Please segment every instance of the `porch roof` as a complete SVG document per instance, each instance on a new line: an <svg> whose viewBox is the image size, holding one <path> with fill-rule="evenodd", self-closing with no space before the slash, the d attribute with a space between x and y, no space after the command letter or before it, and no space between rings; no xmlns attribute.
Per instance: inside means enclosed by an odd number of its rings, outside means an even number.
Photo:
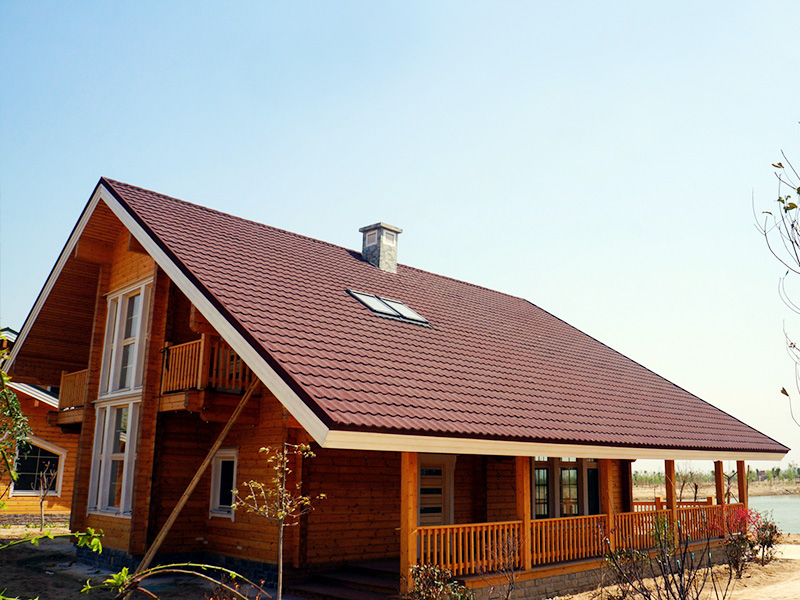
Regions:
<svg viewBox="0 0 800 600"><path fill-rule="evenodd" d="M400 264L395 274L377 269L352 250L223 213L103 177L86 211L99 199L104 200L216 328L318 441L344 447L346 435L385 435L385 439L414 438L474 440L481 448L492 440L500 442L740 453L774 458L787 452L788 448L661 377L526 300ZM401 301L428 320L430 326L379 317L346 291L353 290Z"/></svg>

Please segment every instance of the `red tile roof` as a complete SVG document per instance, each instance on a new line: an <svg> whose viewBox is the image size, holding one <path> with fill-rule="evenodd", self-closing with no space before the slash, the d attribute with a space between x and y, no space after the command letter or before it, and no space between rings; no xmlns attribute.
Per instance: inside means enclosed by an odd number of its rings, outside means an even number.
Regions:
<svg viewBox="0 0 800 600"><path fill-rule="evenodd" d="M784 453L789 449L659 376L524 299L399 264L397 274L385 272L365 262L358 252L219 212L105 178L102 182L153 238L307 402L331 429L460 436L506 440L708 450L715 449ZM402 301L430 321L430 327L378 317L348 294L347 288Z"/></svg>

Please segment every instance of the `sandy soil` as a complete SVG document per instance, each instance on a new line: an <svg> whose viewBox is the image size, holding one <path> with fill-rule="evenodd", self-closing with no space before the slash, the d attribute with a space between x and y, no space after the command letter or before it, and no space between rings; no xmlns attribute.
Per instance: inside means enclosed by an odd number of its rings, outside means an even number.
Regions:
<svg viewBox="0 0 800 600"><path fill-rule="evenodd" d="M749 486L749 496L780 495L800 495L800 484L792 485L777 484L773 485L763 482L758 483L751 483ZM651 501L656 497L666 498L666 493L663 485L657 485L655 486L634 486L633 495L635 501ZM715 497L716 493L714 483L708 483L699 485L697 497L702 500L710 496ZM688 485L684 488L683 497L684 502L694 500L694 491L693 486ZM675 493L679 494L681 490L677 489ZM734 489L734 497L736 493L736 489Z"/></svg>
<svg viewBox="0 0 800 600"><path fill-rule="evenodd" d="M728 596L728 600L798 600L800 596L800 552L796 559L780 558L765 566L752 565L745 573L742 579L733 581L732 590ZM559 597L550 600L612 600L616 598L612 588L608 590L596 590L576 595ZM716 597L712 590L708 590L703 600L715 600Z"/></svg>

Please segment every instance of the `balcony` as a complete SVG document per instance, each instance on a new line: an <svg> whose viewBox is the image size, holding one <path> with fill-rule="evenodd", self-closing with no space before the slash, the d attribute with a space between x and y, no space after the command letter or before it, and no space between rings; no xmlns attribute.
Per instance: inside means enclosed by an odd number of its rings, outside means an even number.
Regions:
<svg viewBox="0 0 800 600"><path fill-rule="evenodd" d="M69 425L83 422L83 409L86 398L89 372L88 368L80 371L70 373L62 372L59 389L59 406L57 412L51 413L53 419L49 418L51 424L62 425Z"/></svg>
<svg viewBox="0 0 800 600"><path fill-rule="evenodd" d="M201 339L177 345L167 345L163 351L164 356L162 373L160 411L186 410L203 413L208 420L224 419L224 415L237 403L235 397L241 395L253 381L254 374L228 344L219 338L204 334Z"/></svg>

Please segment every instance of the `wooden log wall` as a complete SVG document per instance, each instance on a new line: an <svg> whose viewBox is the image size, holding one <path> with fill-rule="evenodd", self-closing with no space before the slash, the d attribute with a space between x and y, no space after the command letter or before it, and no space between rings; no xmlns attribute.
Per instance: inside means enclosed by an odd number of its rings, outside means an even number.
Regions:
<svg viewBox="0 0 800 600"><path fill-rule="evenodd" d="M98 397L107 311L107 294L154 275L155 264L152 258L137 251L129 250L129 233L122 227L111 245L111 263L101 267L98 279L89 360L88 392L79 444L73 496L73 511L71 517L72 530L90 527L104 530L103 544L111 548L128 551L130 546L131 519L127 517L116 517L107 515L87 514L95 421L95 408L92 403ZM146 320L151 315L143 315Z"/></svg>
<svg viewBox="0 0 800 600"><path fill-rule="evenodd" d="M326 494L327 498L316 503L316 508L307 518L306 542L307 550L305 560L310 564L327 563L374 559L400 555L400 538L398 528L400 524L400 454L395 452L374 452L318 449L316 457L304 462L305 488L310 495Z"/></svg>
<svg viewBox="0 0 800 600"><path fill-rule="evenodd" d="M487 522L502 521L512 521L517 519L516 506L516 482L515 457L502 457L492 456L486 458Z"/></svg>
<svg viewBox="0 0 800 600"><path fill-rule="evenodd" d="M143 376L143 398L139 417L136 465L133 484L131 527L131 535L128 550L131 554L142 554L146 551L148 543L148 529L152 507L151 496L154 469L157 429L157 421L159 410L158 400L161 384L162 353L160 352L164 345L168 303L171 284L169 279L159 267L153 267L153 285L150 297L151 305L147 310L151 315L148 344L145 350Z"/></svg>

